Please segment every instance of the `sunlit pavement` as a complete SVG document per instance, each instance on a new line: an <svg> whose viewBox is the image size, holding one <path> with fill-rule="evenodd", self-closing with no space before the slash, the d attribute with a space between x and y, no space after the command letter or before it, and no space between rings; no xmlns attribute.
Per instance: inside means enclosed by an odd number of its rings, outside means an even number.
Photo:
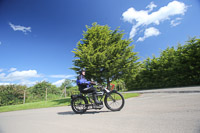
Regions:
<svg viewBox="0 0 200 133"><path fill-rule="evenodd" d="M124 107L121 111L115 112L110 111L105 107L101 110L91 110L82 115L74 114L70 106L59 107L19 111L0 113L0 133L46 133L44 132L53 133L57 132L62 133L70 132L77 133L98 133L102 132L107 133L163 133L200 133L200 87L186 87L182 88L163 89L143 91L136 91L141 94L139 97L127 99Z"/></svg>

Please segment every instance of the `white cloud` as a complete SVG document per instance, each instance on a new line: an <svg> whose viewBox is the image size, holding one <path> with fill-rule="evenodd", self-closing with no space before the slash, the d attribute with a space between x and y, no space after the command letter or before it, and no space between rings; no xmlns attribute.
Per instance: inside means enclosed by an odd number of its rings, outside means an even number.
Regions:
<svg viewBox="0 0 200 133"><path fill-rule="evenodd" d="M0 68L0 72L1 72L5 70Z"/></svg>
<svg viewBox="0 0 200 133"><path fill-rule="evenodd" d="M38 81L31 81L27 80L23 80L17 83L1 82L0 81L0 85L11 85L15 84L20 85L32 86L36 84Z"/></svg>
<svg viewBox="0 0 200 133"><path fill-rule="evenodd" d="M51 75L48 77L55 78L60 78L62 79L55 82L52 83L52 84L57 86L58 87L62 85L62 83L66 80L64 79L70 78L74 77L73 78L77 75Z"/></svg>
<svg viewBox="0 0 200 133"><path fill-rule="evenodd" d="M132 7L130 8L125 12L122 14L123 18L123 20L129 22L130 23L134 23L134 21L138 22L143 21L144 18L141 16L148 16L148 12L143 10L137 11Z"/></svg>
<svg viewBox="0 0 200 133"><path fill-rule="evenodd" d="M70 78L75 76L77 75L50 75L51 78Z"/></svg>
<svg viewBox="0 0 200 133"><path fill-rule="evenodd" d="M3 79L6 74L4 73L0 73L0 81ZM0 82L0 85L10 85L12 83L2 82L4 83Z"/></svg>
<svg viewBox="0 0 200 133"><path fill-rule="evenodd" d="M170 17L178 15L184 15L187 10L187 6L182 2L177 1L173 1L169 3L167 4L169 5L161 7L158 11L152 12L150 15L150 11L151 11L157 6L152 2L145 8L149 8L149 10L142 10L138 11L136 10L132 7L130 8L122 14L123 19L125 22L129 22L129 23L133 24L130 34L130 38L133 38L137 33L137 32L141 27L150 25L151 24L159 25L162 21L169 20L170 18Z"/></svg>
<svg viewBox="0 0 200 133"><path fill-rule="evenodd" d="M5 85L14 84L23 85L32 86L36 84L41 81L47 81L49 77L50 78L53 78L60 79L52 83L52 84L58 86L58 87L62 85L62 84L65 80L65 79L69 78L73 78L77 75L53 75L47 76L39 74L38 73L36 70L28 70L18 71L17 68L11 67L13 68L7 69L0 69L0 85ZM43 80L41 79L42 77L43 79Z"/></svg>
<svg viewBox="0 0 200 133"><path fill-rule="evenodd" d="M24 85L31 86L36 84L38 81L32 81L24 79L23 81L22 79L20 83L17 84Z"/></svg>
<svg viewBox="0 0 200 133"><path fill-rule="evenodd" d="M51 83L57 86L61 86L63 82L64 82L66 78L73 78L77 75L53 75L47 76L39 74L38 73L36 70L28 70L18 71L17 68L13 68L15 67L8 69L0 69L0 85L4 85L15 84L31 86L36 84L37 82L44 81L48 80L48 78L60 78L58 81ZM40 79L43 78L43 80Z"/></svg>
<svg viewBox="0 0 200 133"><path fill-rule="evenodd" d="M4 73L0 73L0 80L3 79L6 74Z"/></svg>
<svg viewBox="0 0 200 133"><path fill-rule="evenodd" d="M10 68L8 71L8 72L12 72L17 70L17 68Z"/></svg>
<svg viewBox="0 0 200 133"><path fill-rule="evenodd" d="M9 23L9 24L14 31L21 31L26 34L28 33L26 32L31 32L31 27L26 27L18 25L15 25L10 22Z"/></svg>
<svg viewBox="0 0 200 133"><path fill-rule="evenodd" d="M151 2L146 8L149 8L148 12L150 12L154 9L152 8L156 8L158 6L153 3L155 2Z"/></svg>
<svg viewBox="0 0 200 133"><path fill-rule="evenodd" d="M58 87L62 85L62 84L65 80L66 79L63 79L59 80L51 84L58 86L56 87Z"/></svg>
<svg viewBox="0 0 200 133"><path fill-rule="evenodd" d="M144 37L140 37L137 41L143 41L147 38L153 36L158 36L160 34L159 30L153 27L149 27L151 28L146 29L144 33Z"/></svg>
<svg viewBox="0 0 200 133"><path fill-rule="evenodd" d="M13 83L0 83L0 85L11 85Z"/></svg>
<svg viewBox="0 0 200 133"><path fill-rule="evenodd" d="M2 45L2 42L0 40L0 45Z"/></svg>
<svg viewBox="0 0 200 133"><path fill-rule="evenodd" d="M173 20L172 19L170 24L173 28L174 27L180 24L181 22L179 21L183 19L181 18L177 18Z"/></svg>
<svg viewBox="0 0 200 133"><path fill-rule="evenodd" d="M0 76L0 81L21 81L31 78L41 77L42 76L38 74L36 70L28 70L26 71L16 71L9 73L6 77L6 74L5 73L1 73Z"/></svg>

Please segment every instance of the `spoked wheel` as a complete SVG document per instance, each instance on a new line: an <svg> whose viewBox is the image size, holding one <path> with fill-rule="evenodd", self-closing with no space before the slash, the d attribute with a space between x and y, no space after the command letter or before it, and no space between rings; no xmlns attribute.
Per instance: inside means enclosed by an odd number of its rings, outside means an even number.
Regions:
<svg viewBox="0 0 200 133"><path fill-rule="evenodd" d="M105 104L106 107L112 111L119 111L123 108L124 104L125 103L124 98L120 93L116 92L109 92L111 93L107 94L104 100Z"/></svg>
<svg viewBox="0 0 200 133"><path fill-rule="evenodd" d="M82 97L79 97L75 98L71 100L71 104L72 110L76 113L81 114L86 112L87 108L87 103L88 103L86 99L87 98Z"/></svg>

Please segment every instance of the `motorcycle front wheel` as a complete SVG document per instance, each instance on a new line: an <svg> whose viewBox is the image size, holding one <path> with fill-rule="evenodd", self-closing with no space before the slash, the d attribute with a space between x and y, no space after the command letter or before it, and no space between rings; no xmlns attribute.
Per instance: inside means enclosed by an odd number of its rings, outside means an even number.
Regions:
<svg viewBox="0 0 200 133"><path fill-rule="evenodd" d="M114 111L119 111L124 107L125 101L123 96L119 93L115 91L108 93L105 97L104 101L105 105L109 110Z"/></svg>

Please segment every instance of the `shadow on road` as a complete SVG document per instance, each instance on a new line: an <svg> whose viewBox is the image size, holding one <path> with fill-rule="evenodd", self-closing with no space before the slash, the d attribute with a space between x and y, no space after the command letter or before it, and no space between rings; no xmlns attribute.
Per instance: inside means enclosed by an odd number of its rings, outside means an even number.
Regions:
<svg viewBox="0 0 200 133"><path fill-rule="evenodd" d="M59 112L56 114L61 115L78 115L91 114L105 113L112 112L110 111L88 111L82 114L77 114L72 111L68 111L66 112Z"/></svg>

